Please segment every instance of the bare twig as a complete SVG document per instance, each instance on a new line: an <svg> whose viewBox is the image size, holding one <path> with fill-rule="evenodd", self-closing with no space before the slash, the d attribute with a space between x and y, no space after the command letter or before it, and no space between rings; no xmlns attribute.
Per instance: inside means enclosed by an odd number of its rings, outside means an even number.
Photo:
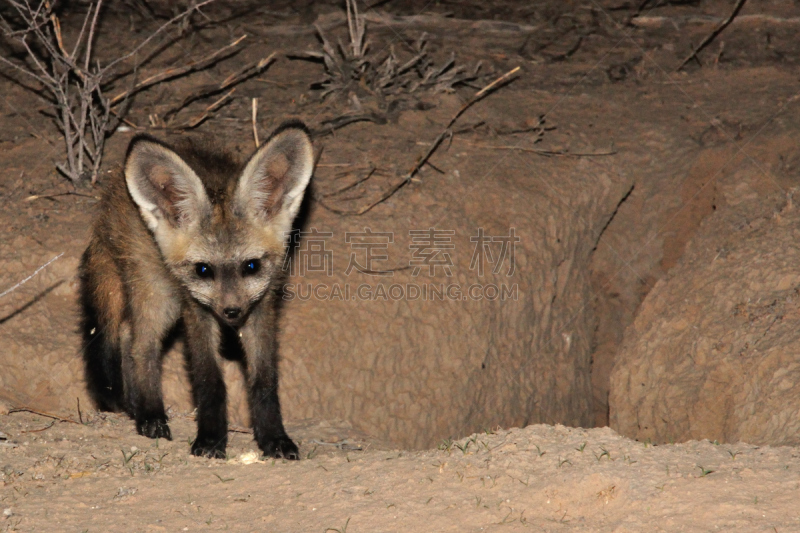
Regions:
<svg viewBox="0 0 800 533"><path fill-rule="evenodd" d="M416 161L415 165L410 170L406 176L407 181L414 176L419 170L428 160L446 138L450 138L453 134L449 127L440 133L440 134L431 144L425 154Z"/></svg>
<svg viewBox="0 0 800 533"><path fill-rule="evenodd" d="M199 115L179 126L174 127L177 129L192 129L196 127L206 120L212 113L224 105L236 90L235 87L209 106Z"/></svg>
<svg viewBox="0 0 800 533"><path fill-rule="evenodd" d="M119 63L124 61L135 55L157 36L176 23L188 17L196 10L215 1L216 0L206 0L192 5L184 11L166 22L131 51L108 64L104 69L104 71L108 71Z"/></svg>
<svg viewBox="0 0 800 533"><path fill-rule="evenodd" d="M246 37L245 35L203 58L192 62L179 68L168 69L143 80L130 89L115 96L109 100L109 105L114 106L131 96L145 89L164 81L172 79L207 68L213 64L222 56L236 48Z"/></svg>
<svg viewBox="0 0 800 533"><path fill-rule="evenodd" d="M23 27L16 32L5 18L0 21L5 37L15 39L25 50L26 59L21 62L0 55L0 63L11 67L17 72L34 79L43 85L43 92L52 108L52 117L64 140L65 160L56 164L56 168L71 181L79 182L89 178L94 184L99 173L106 140L114 131L126 112L125 106L112 112L112 107L129 101L131 95L155 84L208 66L228 54L240 39L204 58L181 68L168 70L135 84L112 100L105 94L117 65L135 56L168 28L216 0L195 0L191 6L162 25L131 50L103 66L94 57L98 22L105 0L91 1L70 52L65 44L61 21L55 12L56 2L44 0L5 0L16 12ZM150 57L134 60L134 78L138 67ZM40 95L39 89L31 89Z"/></svg>
<svg viewBox="0 0 800 533"><path fill-rule="evenodd" d="M255 148L257 149L260 145L257 128L257 119L258 99L253 97L252 102L252 124L254 139Z"/></svg>
<svg viewBox="0 0 800 533"><path fill-rule="evenodd" d="M326 198L336 196L354 188L370 179L377 169L373 165L364 177L357 180L352 183L332 192L318 195L321 198ZM317 165L318 167L322 165Z"/></svg>
<svg viewBox="0 0 800 533"><path fill-rule="evenodd" d="M44 264L39 267L30 275L12 287L1 293L0 294L0 298L14 291L18 288L26 283L34 277L41 271L64 255L64 252L62 252Z"/></svg>
<svg viewBox="0 0 800 533"><path fill-rule="evenodd" d="M410 181L403 177L401 180L392 186L386 191L376 200L369 204L358 209L348 210L339 209L331 206L326 203L320 198L316 198L316 200L321 206L330 211L337 214L347 216L358 216L364 214L389 198Z"/></svg>
<svg viewBox="0 0 800 533"><path fill-rule="evenodd" d="M25 406L15 407L16 408L9 409L8 413L11 414L19 412L27 412L38 415L64 422L68 422L76 424L80 423L68 418L60 417L60 416L26 407Z"/></svg>
<svg viewBox="0 0 800 533"><path fill-rule="evenodd" d="M321 137L327 135L332 134L335 130L356 122L367 121L377 124L385 124L387 121L386 117L380 114L369 112L371 113L353 114L347 114L335 118L322 121L323 127L313 131L314 137Z"/></svg>
<svg viewBox="0 0 800 533"><path fill-rule="evenodd" d="M527 152L549 157L552 156L575 157L587 157L610 156L619 153L615 150L610 150L591 152L572 152L565 150L556 150L538 149L519 146L507 145L488 145L476 143L467 143L472 146L482 148L496 150L505 150Z"/></svg>
<svg viewBox="0 0 800 533"><path fill-rule="evenodd" d="M453 134L451 128L462 114L474 104L510 80L521 68L516 66L515 68L501 76L486 86L475 93L459 110L448 123L444 130L431 144L429 148L423 156L419 159L406 175L406 181L411 179L427 161L438 148L445 138L451 138Z"/></svg>
<svg viewBox="0 0 800 533"><path fill-rule="evenodd" d="M58 420L53 420L51 423L44 427L39 429L31 430L25 430L19 432L21 433L32 433L41 432L51 428L57 421Z"/></svg>
<svg viewBox="0 0 800 533"><path fill-rule="evenodd" d="M248 64L218 84L204 86L188 96L178 105L168 111L163 115L165 123L169 123L172 117L191 103L203 98L217 94L240 83L261 72L274 61L276 54L273 52L268 56L254 63Z"/></svg>
<svg viewBox="0 0 800 533"><path fill-rule="evenodd" d="M719 26L708 35L701 42L682 62L675 71L680 71L688 63L692 60L697 58L697 54L709 44L731 23L742 8L746 1L747 0L737 0L737 1L729 17L722 22Z"/></svg>
<svg viewBox="0 0 800 533"><path fill-rule="evenodd" d="M510 80L521 68L518 66L498 78L474 94L460 109L447 125L446 129L449 129L462 114L471 106Z"/></svg>
<svg viewBox="0 0 800 533"><path fill-rule="evenodd" d="M475 93L459 110L448 123L444 129L434 140L426 151L415 163L402 179L393 185L381 195L378 199L367 205L355 210L343 210L327 205L320 197L315 200L326 209L337 214L349 216L355 216L362 215L389 198L413 179L420 169L436 151L445 139L452 139L453 133L451 128L465 111L481 99L506 83L519 71L521 67L516 67Z"/></svg>
<svg viewBox="0 0 800 533"><path fill-rule="evenodd" d="M71 191L66 192L47 195L32 195L27 197L24 201L29 202L41 199L52 199L63 196L76 196L88 198L96 200L100 200L100 197Z"/></svg>

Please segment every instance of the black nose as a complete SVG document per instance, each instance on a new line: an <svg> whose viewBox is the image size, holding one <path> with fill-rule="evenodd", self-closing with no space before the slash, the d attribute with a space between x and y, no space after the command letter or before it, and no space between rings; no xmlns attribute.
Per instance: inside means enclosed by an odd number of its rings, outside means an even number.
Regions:
<svg viewBox="0 0 800 533"><path fill-rule="evenodd" d="M241 314L241 308L235 307L228 307L230 308L225 308L223 311L224 316L229 319L234 319L238 318Z"/></svg>

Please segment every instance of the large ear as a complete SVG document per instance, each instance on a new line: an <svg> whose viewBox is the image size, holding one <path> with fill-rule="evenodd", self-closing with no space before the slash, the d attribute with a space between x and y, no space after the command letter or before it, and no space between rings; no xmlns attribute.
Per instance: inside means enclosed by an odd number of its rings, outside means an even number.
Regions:
<svg viewBox="0 0 800 533"><path fill-rule="evenodd" d="M288 231L291 223L300 208L304 193L312 174L314 162L313 151L308 131L301 122L282 125L266 143L253 154L239 179L236 192L236 206L253 215L268 220L277 222L283 231Z"/></svg>
<svg viewBox="0 0 800 533"><path fill-rule="evenodd" d="M150 137L141 136L133 139L129 147L125 167L125 178L130 195L138 206L146 224L153 231L165 223L177 228L188 226L210 212L210 202L200 179L184 160L173 151Z"/></svg>

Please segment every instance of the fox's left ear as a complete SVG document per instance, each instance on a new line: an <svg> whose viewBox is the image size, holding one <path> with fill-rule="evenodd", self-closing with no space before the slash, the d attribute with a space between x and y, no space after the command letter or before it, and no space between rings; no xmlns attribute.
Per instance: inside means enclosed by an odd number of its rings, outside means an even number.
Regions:
<svg viewBox="0 0 800 533"><path fill-rule="evenodd" d="M251 214L277 223L283 231L288 231L301 205L304 193L313 172L314 159L312 146L308 132L303 123L289 123L279 128L273 136L251 157L239 179L236 191L236 206Z"/></svg>

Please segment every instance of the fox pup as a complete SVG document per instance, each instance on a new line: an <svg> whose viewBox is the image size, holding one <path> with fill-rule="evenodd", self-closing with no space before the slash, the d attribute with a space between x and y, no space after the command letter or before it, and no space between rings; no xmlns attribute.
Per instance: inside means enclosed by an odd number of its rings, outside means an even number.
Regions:
<svg viewBox="0 0 800 533"><path fill-rule="evenodd" d="M313 171L313 151L307 130L301 122L285 123L242 165L229 155L189 146L176 150L146 135L135 137L128 146L123 179L112 180L104 194L89 246L82 257L80 277L85 370L88 387L100 410L125 411L135 420L137 431L146 437L171 439L160 386L163 343L181 318L184 326L186 358L197 415L198 432L190 450L195 456L224 457L227 443L226 389L217 358L233 351L243 364L255 441L266 456L298 459L298 448L284 430L278 396L276 297L280 284L288 234Z"/></svg>

